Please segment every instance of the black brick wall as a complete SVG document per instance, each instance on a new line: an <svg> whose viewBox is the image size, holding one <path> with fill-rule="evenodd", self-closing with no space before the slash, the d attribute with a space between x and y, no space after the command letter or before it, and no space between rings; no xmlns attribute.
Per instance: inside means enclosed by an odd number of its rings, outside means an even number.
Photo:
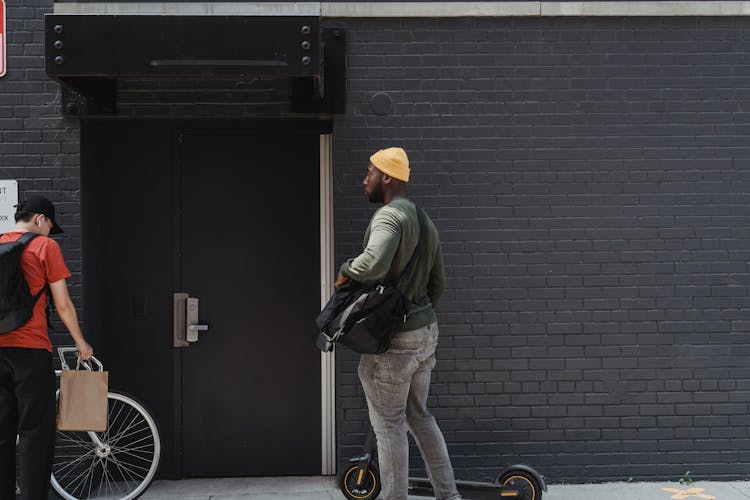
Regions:
<svg viewBox="0 0 750 500"><path fill-rule="evenodd" d="M677 478L689 469L695 477L745 478L750 465L750 375L749 348L750 174L750 18L547 18L543 19L339 20L347 28L348 113L335 121L336 263L360 250L362 233L373 208L364 200L359 186L371 151L397 144L408 150L413 166L412 195L428 210L442 233L449 288L440 306L441 341L430 400L446 436L459 477L490 479L504 462L525 462L536 466L553 481ZM356 377L356 357L342 348L338 353L339 461L357 453L366 412ZM387 92L393 100L392 113L384 116L374 114L368 102L376 92Z"/></svg>
<svg viewBox="0 0 750 500"><path fill-rule="evenodd" d="M7 58L7 73L0 80L0 178L18 180L20 200L30 193L43 194L55 203L59 221L65 233L55 238L62 247L66 262L73 276L68 282L71 295L80 313L81 297L80 174L78 121L63 119L60 114L59 84L47 78L44 68L44 42L43 15L51 11L51 2L46 0L6 0ZM54 322L51 337L56 345L72 345L72 340L60 322Z"/></svg>

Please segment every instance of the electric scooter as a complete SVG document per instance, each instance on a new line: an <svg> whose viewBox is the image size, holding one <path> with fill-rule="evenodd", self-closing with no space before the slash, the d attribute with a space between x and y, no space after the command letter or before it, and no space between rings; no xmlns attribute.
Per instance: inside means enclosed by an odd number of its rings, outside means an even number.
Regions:
<svg viewBox="0 0 750 500"><path fill-rule="evenodd" d="M531 467L518 464L503 468L498 474L494 482L457 481L457 487L463 499L470 500L496 500L500 498L513 498L519 500L541 500L543 491L547 491L544 477ZM348 500L375 500L382 489L377 464L377 440L371 427L361 456L350 459L350 465L339 475L338 482L339 488ZM409 494L416 496L435 496L430 481L426 478L409 478Z"/></svg>

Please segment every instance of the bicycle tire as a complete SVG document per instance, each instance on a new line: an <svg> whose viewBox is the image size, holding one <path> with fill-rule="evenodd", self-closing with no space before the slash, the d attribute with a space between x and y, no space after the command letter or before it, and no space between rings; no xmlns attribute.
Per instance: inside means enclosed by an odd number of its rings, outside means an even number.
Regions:
<svg viewBox="0 0 750 500"><path fill-rule="evenodd" d="M161 444L158 429L153 418L143 406L131 397L111 391L108 395L108 429L103 433L65 431L57 430L51 485L64 500L99 499L133 500L137 498L147 489L154 477L159 463ZM104 446L97 445L97 438Z"/></svg>

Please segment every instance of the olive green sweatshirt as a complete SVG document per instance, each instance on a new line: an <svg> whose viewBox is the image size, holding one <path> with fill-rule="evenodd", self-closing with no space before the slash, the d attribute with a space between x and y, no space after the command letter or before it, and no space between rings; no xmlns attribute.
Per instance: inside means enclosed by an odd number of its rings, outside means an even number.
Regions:
<svg viewBox="0 0 750 500"><path fill-rule="evenodd" d="M396 198L376 211L367 228L364 238L364 251L356 257L348 260L339 268L343 275L356 281L366 283L377 281L392 285L396 285L419 240L419 223L415 204L406 198ZM411 301L407 320L399 330L404 331L416 329L436 321L437 319L434 309L445 288L445 280L443 260L437 229L429 218L425 217L425 229L427 234L423 237L419 258L411 281L404 291L406 298Z"/></svg>

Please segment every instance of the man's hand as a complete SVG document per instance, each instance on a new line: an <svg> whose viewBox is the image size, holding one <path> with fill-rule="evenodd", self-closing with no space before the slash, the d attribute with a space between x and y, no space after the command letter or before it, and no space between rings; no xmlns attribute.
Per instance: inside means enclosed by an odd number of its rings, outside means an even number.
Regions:
<svg viewBox="0 0 750 500"><path fill-rule="evenodd" d="M339 271L335 284L334 283L335 288L337 288L349 281L349 278L345 276Z"/></svg>
<svg viewBox="0 0 750 500"><path fill-rule="evenodd" d="M93 349L85 340L81 340L76 342L76 347L79 355L82 360L89 360L93 355Z"/></svg>

